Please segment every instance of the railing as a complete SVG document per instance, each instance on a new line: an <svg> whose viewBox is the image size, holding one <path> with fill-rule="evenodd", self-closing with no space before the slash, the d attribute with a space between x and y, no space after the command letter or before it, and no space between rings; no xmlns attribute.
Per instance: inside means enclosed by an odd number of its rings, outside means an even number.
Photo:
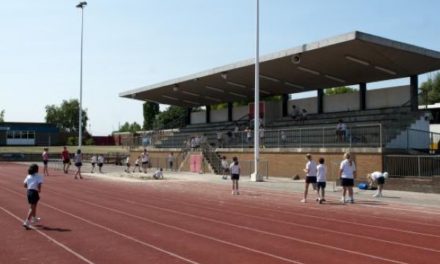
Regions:
<svg viewBox="0 0 440 264"><path fill-rule="evenodd" d="M440 140L440 133L431 132L427 131L413 129L409 129L406 133L407 139L407 149L417 149L422 151L426 151L430 153L434 153L438 151Z"/></svg>
<svg viewBox="0 0 440 264"><path fill-rule="evenodd" d="M395 177L406 177L410 176L417 177L425 177L440 176L440 156L438 155L433 156L421 155L417 156L411 155L385 155L384 158L384 170L388 172L390 176Z"/></svg>

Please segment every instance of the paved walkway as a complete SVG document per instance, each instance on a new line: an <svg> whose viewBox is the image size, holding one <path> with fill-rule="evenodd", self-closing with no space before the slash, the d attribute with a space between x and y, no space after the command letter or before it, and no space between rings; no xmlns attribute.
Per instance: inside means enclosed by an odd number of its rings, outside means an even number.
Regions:
<svg viewBox="0 0 440 264"><path fill-rule="evenodd" d="M440 194L386 190L386 183L383 193L385 197L377 198L371 196L376 192L371 190L360 190L355 187L355 200L361 200L391 202L396 203L417 205L419 206L434 207L440 209ZM244 189L247 187L251 187L272 190L276 190L297 193L302 193L304 190L304 180L299 180L295 181L290 178L270 177L262 182L256 182L250 181L250 177L243 175L240 179L240 188ZM103 170L104 174L96 173L84 173L85 175L95 177L105 177L109 179L113 179L133 181L142 181L153 180L152 175L156 169L149 169L148 173L128 173L124 172L125 166L104 165ZM231 185L230 180L223 180L221 176L209 173L202 174L186 172L178 172L164 171L164 177L166 181L188 181L209 182L219 184ZM341 195L341 186L335 186L335 182L327 182L327 197L330 199L338 199ZM83 168L83 172L89 172L91 167L87 163ZM311 197L315 197L310 186L309 195L312 193ZM95 171L98 171L96 167Z"/></svg>

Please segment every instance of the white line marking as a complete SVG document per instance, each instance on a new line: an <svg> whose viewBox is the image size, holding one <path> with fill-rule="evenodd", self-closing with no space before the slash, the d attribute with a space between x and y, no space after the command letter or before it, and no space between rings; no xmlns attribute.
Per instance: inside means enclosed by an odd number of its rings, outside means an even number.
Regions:
<svg viewBox="0 0 440 264"><path fill-rule="evenodd" d="M59 242L55 239L51 237L43 232L33 227L30 227L30 228L46 238L65 250L70 253L77 257L83 261L90 264L94 264L94 263L67 246ZM16 219L20 222L23 220L19 218L19 217L8 210L2 207L0 207L1 210L8 214L12 217Z"/></svg>
<svg viewBox="0 0 440 264"><path fill-rule="evenodd" d="M145 205L143 206L154 208L160 210L191 217L196 218L215 223L230 226L241 229L243 229L272 236L286 239L326 248L349 253L366 257L380 260L394 263L407 264L405 262L384 258L356 251L341 248L310 241L296 238L288 236L277 234L248 227L241 226L212 219L205 217L198 216L169 209L165 209L163 208L150 205ZM94 203L86 201L82 199L75 198L71 198L96 207L101 208L121 214L131 217L150 222L196 235L200 236L217 241L222 241L215 238L184 229L174 226L158 222L142 217L104 206L98 205ZM225 241L222 243L225 243L243 248L274 257L295 263L299 263L301 262L293 261L267 253L252 249L247 248L230 242Z"/></svg>

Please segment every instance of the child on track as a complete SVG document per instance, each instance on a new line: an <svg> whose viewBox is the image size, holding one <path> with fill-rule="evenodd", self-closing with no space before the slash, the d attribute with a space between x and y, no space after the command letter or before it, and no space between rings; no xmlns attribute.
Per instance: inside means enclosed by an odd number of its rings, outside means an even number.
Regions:
<svg viewBox="0 0 440 264"><path fill-rule="evenodd" d="M142 169L144 173L147 173L148 168L149 164L149 155L146 149L144 149L143 153L141 155L142 165Z"/></svg>
<svg viewBox="0 0 440 264"><path fill-rule="evenodd" d="M28 174L23 183L25 188L27 188L27 197L30 208L28 212L27 216L24 222L23 221L23 226L27 229L29 229L31 224L32 224L41 220L36 215L37 209L37 205L40 198L39 195L43 181L43 179L38 173L38 164L31 164L28 170Z"/></svg>
<svg viewBox="0 0 440 264"><path fill-rule="evenodd" d="M382 197L382 193L384 182L385 184L385 179L388 178L388 173L386 172L382 172L376 171L368 175L368 177L370 181L369 185L372 186L376 183L378 188L376 193L372 196L375 197Z"/></svg>
<svg viewBox="0 0 440 264"><path fill-rule="evenodd" d="M319 160L319 164L317 167L317 192L318 196L317 200L321 205L321 203L326 201L325 198L326 178L326 167L324 164L325 161L324 158L320 158Z"/></svg>
<svg viewBox="0 0 440 264"><path fill-rule="evenodd" d="M70 160L70 156L69 151L68 151L66 146L64 146L62 153L61 152L63 163L63 170L67 175L70 166L71 164Z"/></svg>
<svg viewBox="0 0 440 264"><path fill-rule="evenodd" d="M238 182L240 177L240 166L237 157L233 157L233 161L230 165L230 169L232 184L232 195L239 195L239 186Z"/></svg>
<svg viewBox="0 0 440 264"><path fill-rule="evenodd" d="M99 173L103 173L102 170L102 169L104 162L104 157L101 153L98 157L97 162L99 170Z"/></svg>
<svg viewBox="0 0 440 264"><path fill-rule="evenodd" d="M76 180L78 175L80 179L84 179L83 178L81 174L82 160L82 154L80 149L78 149L74 157L74 163L77 168L77 170L74 176L74 180L75 178Z"/></svg>
<svg viewBox="0 0 440 264"><path fill-rule="evenodd" d="M163 170L161 167L160 169L156 171L153 175L153 178L156 179L161 179L165 178L163 176Z"/></svg>
<svg viewBox="0 0 440 264"><path fill-rule="evenodd" d="M126 173L130 173L130 168L131 164L130 163L130 156L127 156L125 161L126 167L126 169L124 170Z"/></svg>
<svg viewBox="0 0 440 264"><path fill-rule="evenodd" d="M43 172L44 176L49 176L48 169L48 162L49 158L48 149L49 148L45 147L43 152L42 155L43 162L44 166Z"/></svg>
<svg viewBox="0 0 440 264"><path fill-rule="evenodd" d="M316 178L317 173L317 169L316 162L312 159L312 155L307 153L306 158L308 161L306 164L306 169L305 167L304 172L306 172L305 184L304 197L301 201L301 202L306 203L307 201L307 197L308 193L309 185L312 184L314 190L316 190L316 186L317 176Z"/></svg>
<svg viewBox="0 0 440 264"><path fill-rule="evenodd" d="M340 167L340 172L341 184L343 188L343 194L341 198L341 202L343 203L347 202L354 203L353 192L354 180L356 177L356 167L354 161L352 161L349 153L345 153L344 156L344 160L341 162ZM348 200L345 199L348 190L349 198Z"/></svg>
<svg viewBox="0 0 440 264"><path fill-rule="evenodd" d="M92 166L91 173L94 173L95 166L97 161L97 159L96 155L93 154L91 158L91 164Z"/></svg>
<svg viewBox="0 0 440 264"><path fill-rule="evenodd" d="M140 167L140 163L139 165L141 158L139 155L138 157L135 161L133 172L133 174L136 170L136 167L140 173L141 172Z"/></svg>

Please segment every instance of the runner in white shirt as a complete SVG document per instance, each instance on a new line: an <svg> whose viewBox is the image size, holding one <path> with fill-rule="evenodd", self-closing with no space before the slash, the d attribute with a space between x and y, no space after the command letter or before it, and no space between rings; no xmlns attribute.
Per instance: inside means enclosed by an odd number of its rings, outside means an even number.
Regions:
<svg viewBox="0 0 440 264"><path fill-rule="evenodd" d="M306 163L306 167L304 170L305 174L306 172L305 183L304 198L300 201L304 203L307 202L308 189L310 184L312 184L314 191L316 188L317 177L316 179L317 173L316 162L312 159L312 155L307 153L306 158L309 161Z"/></svg>
<svg viewBox="0 0 440 264"><path fill-rule="evenodd" d="M141 171L140 166L139 162L140 163L141 158L139 155L138 157L135 161L133 172L133 174L136 170L136 167L140 173Z"/></svg>
<svg viewBox="0 0 440 264"><path fill-rule="evenodd" d="M101 154L98 156L97 163L99 170L100 173L104 173L102 171L102 169L104 162L104 156Z"/></svg>
<svg viewBox="0 0 440 264"><path fill-rule="evenodd" d="M233 161L230 165L230 169L232 184L232 194L235 195L239 195L239 186L238 182L240 177L240 166L237 157L233 157Z"/></svg>
<svg viewBox="0 0 440 264"><path fill-rule="evenodd" d="M92 166L91 173L94 173L95 166L97 162L97 158L96 155L93 154L91 158L91 164Z"/></svg>
<svg viewBox="0 0 440 264"><path fill-rule="evenodd" d="M226 180L230 170L228 162L226 158L226 156L222 156L221 161L221 165L222 175L223 173L222 179L225 179Z"/></svg>
<svg viewBox="0 0 440 264"><path fill-rule="evenodd" d="M130 162L130 156L127 156L125 161L126 167L125 172L130 173L130 165L131 167Z"/></svg>
<svg viewBox="0 0 440 264"><path fill-rule="evenodd" d="M43 152L42 155L43 162L44 166L44 168L43 172L44 176L49 176L48 169L48 162L49 158L48 149L49 148L45 147Z"/></svg>
<svg viewBox="0 0 440 264"><path fill-rule="evenodd" d="M356 167L354 162L350 158L350 154L345 152L344 156L344 160L341 162L340 167L340 172L341 184L343 187L343 195L340 202L344 203L347 201L351 203L354 203L353 192L354 180L356 176ZM348 190L349 195L349 199L345 201L346 194Z"/></svg>
<svg viewBox="0 0 440 264"><path fill-rule="evenodd" d="M149 163L149 155L146 149L145 148L142 154L141 153L142 168L144 173L147 173L147 171Z"/></svg>
<svg viewBox="0 0 440 264"><path fill-rule="evenodd" d="M325 198L326 178L326 172L327 170L325 165L324 164L325 161L324 158L320 158L319 160L319 164L317 167L317 189L318 197L317 201L320 203L325 202Z"/></svg>
<svg viewBox="0 0 440 264"><path fill-rule="evenodd" d="M82 154L80 149L78 149L74 157L74 163L77 168L77 170L74 176L74 180L75 178L76 180L78 175L80 179L84 179L83 178L81 174L82 160Z"/></svg>
<svg viewBox="0 0 440 264"><path fill-rule="evenodd" d="M388 173L386 172L382 172L376 171L368 175L368 177L370 181L369 185L372 186L375 184L377 184L377 192L372 196L375 197L382 197L382 193L384 182L385 184L385 179L388 178Z"/></svg>
<svg viewBox="0 0 440 264"><path fill-rule="evenodd" d="M31 164L28 170L28 174L24 181L24 186L27 190L27 197L30 208L28 212L27 216L24 222L23 221L23 226L27 229L29 229L31 224L39 221L41 218L36 217L37 207L38 202L40 198L39 194L41 191L41 187L43 183L43 179L38 173L38 164Z"/></svg>

